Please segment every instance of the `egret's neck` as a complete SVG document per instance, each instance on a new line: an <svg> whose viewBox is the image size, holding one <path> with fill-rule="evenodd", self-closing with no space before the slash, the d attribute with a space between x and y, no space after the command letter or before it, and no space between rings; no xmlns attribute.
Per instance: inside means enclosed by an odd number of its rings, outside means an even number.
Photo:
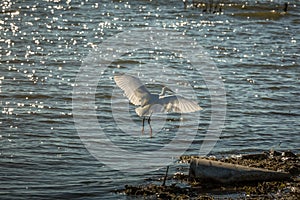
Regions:
<svg viewBox="0 0 300 200"><path fill-rule="evenodd" d="M164 96L166 92L166 87L163 87L161 93L160 92L159 96Z"/></svg>

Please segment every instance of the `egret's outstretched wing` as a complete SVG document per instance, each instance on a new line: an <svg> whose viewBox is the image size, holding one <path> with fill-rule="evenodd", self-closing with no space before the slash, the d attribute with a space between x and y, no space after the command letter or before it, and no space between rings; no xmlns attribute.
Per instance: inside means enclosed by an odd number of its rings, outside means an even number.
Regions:
<svg viewBox="0 0 300 200"><path fill-rule="evenodd" d="M125 93L125 94L132 104L137 105L145 105L149 100L151 96L150 92L147 89L142 82L138 78L128 75L117 75L113 77L118 87L120 87Z"/></svg>
<svg viewBox="0 0 300 200"><path fill-rule="evenodd" d="M161 111L159 112L169 112L186 113L198 111L203 109L198 105L198 103L197 102L180 96L167 96L159 99L159 104L163 106L161 106Z"/></svg>

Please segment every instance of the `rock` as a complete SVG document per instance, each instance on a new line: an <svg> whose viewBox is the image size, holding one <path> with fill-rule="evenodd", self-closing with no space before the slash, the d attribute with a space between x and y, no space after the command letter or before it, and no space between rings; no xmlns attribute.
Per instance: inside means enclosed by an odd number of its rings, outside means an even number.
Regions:
<svg viewBox="0 0 300 200"><path fill-rule="evenodd" d="M276 151L273 149L271 149L269 153L271 157L281 156L283 154L281 152L277 151Z"/></svg>
<svg viewBox="0 0 300 200"><path fill-rule="evenodd" d="M286 157L293 158L297 158L297 155L290 151L286 151L282 152L281 156Z"/></svg>
<svg viewBox="0 0 300 200"><path fill-rule="evenodd" d="M244 166L235 164L231 164L218 161L214 161L205 159L192 159L190 164L189 175L190 178L194 178L200 181L210 181L220 183L227 183L242 182L265 181L274 181L289 180L291 176L290 173L284 172L279 172L271 170L264 169Z"/></svg>

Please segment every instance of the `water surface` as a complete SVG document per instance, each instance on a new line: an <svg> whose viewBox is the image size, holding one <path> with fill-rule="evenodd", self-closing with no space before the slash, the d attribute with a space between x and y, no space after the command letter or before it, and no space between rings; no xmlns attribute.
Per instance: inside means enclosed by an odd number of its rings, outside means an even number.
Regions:
<svg viewBox="0 0 300 200"><path fill-rule="evenodd" d="M283 2L271 3L263 0L261 5L252 4L246 9L242 9L246 2L224 6L223 13L203 13L201 9L184 9L181 1L158 2L138 1L129 2L115 1L63 1L35 1L3 1L0 22L1 37L0 100L0 164L0 191L1 199L58 199L68 198L79 199L125 199L126 197L110 192L127 184L142 183L144 178L164 174L163 169L145 174L129 175L111 168L91 155L80 138L74 124L72 105L72 94L76 78L83 62L93 50L109 37L130 29L157 28L167 28L184 34L195 39L205 50L213 60L220 73L226 92L227 111L224 128L220 137L210 154L218 156L227 156L233 154L260 152L272 148L299 152L300 111L299 52L299 26L299 1L291 2L287 14L270 14L268 10L280 11ZM130 138L115 126L110 107L112 98L112 92L115 87L112 77L112 71L124 72L128 69L141 68L141 63L157 63L168 68L176 66L179 75L189 74L187 64L178 58L173 59L169 54L158 56L142 51L114 62L99 81L95 96L96 108L99 122L104 128L111 141L125 149L150 151L161 148L172 140L182 119L177 115L168 115L169 120L152 140L145 136L140 139L136 137ZM185 134L195 133L196 137L185 154L198 154L211 120L210 94L202 76L191 76L196 97L204 109L201 113L198 128L189 130L193 120L184 121ZM152 92L160 90L160 83L155 83L146 77L144 80ZM140 128L140 119L134 114L134 107L130 106L131 119L135 123L134 127ZM159 116L152 121L158 124L160 120ZM155 57L163 58L155 61Z"/></svg>

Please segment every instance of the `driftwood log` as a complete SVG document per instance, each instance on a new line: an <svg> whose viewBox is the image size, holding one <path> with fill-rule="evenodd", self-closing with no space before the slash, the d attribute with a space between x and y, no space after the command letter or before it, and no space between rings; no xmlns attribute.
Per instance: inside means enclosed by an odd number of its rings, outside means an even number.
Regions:
<svg viewBox="0 0 300 200"><path fill-rule="evenodd" d="M200 181L209 181L221 183L247 182L260 181L278 181L287 180L291 177L290 173L284 172L279 172L271 170L264 169L244 166L235 164L231 164L218 161L207 160L207 159L196 158L191 160L189 172L189 177L194 178Z"/></svg>

